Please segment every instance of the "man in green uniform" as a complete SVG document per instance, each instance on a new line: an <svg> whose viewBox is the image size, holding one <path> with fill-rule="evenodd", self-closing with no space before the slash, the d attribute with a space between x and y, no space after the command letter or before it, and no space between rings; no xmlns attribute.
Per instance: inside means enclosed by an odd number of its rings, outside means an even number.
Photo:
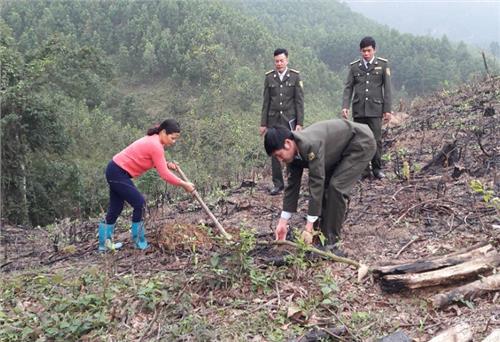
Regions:
<svg viewBox="0 0 500 342"><path fill-rule="evenodd" d="M264 141L266 152L281 161L287 163L290 174L284 195L282 213L276 229L276 239L281 240L285 239L287 231L287 224L292 212L296 212L302 176L304 168L309 168L309 186L310 194L307 221L303 235L305 242L312 243L313 224L320 218L319 226L327 241L327 245L334 245L340 237L341 229L345 217L346 207L346 200L357 180L375 153L376 143L373 135L368 126L341 119L334 119L315 123L300 132L293 132L280 127L268 129Z"/></svg>
<svg viewBox="0 0 500 342"><path fill-rule="evenodd" d="M347 120L349 116L349 106L352 98L352 116L354 121L368 125L374 134L377 144L377 150L371 162L373 175L378 179L386 177L382 171L381 157L382 153L382 117L385 123L391 119L391 75L389 66L387 60L379 57L375 57L376 49L376 45L375 40L371 37L364 37L360 43L360 50L362 58L352 62L350 66L346 84L343 94L342 116ZM364 172L364 176L369 176L369 164L367 170Z"/></svg>
<svg viewBox="0 0 500 342"><path fill-rule="evenodd" d="M275 69L266 73L264 86L263 99L260 127L260 134L263 135L269 127L278 126L295 131L299 131L303 128L304 114L304 102L303 85L298 71L287 67L288 63L288 50L280 48L274 51L274 61ZM273 186L270 190L270 195L278 195L284 188L284 183L281 165L276 158L272 158L272 174Z"/></svg>

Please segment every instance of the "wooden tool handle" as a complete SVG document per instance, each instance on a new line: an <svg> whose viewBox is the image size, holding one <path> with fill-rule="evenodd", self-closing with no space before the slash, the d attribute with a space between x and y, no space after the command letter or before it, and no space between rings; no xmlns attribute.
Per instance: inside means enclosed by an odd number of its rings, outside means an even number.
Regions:
<svg viewBox="0 0 500 342"><path fill-rule="evenodd" d="M232 239L232 236L224 230L224 229L217 219L210 210L196 190L195 189L192 193L192 194L200 204L204 210L209 216L215 224L220 233L227 239L230 240ZM177 170L181 177L184 181L189 182L188 178L186 176L179 166L177 164Z"/></svg>

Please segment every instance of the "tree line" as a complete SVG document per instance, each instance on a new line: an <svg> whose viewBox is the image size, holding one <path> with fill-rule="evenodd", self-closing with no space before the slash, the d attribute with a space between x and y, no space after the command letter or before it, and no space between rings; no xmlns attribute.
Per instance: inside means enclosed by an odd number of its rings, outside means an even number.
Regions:
<svg viewBox="0 0 500 342"><path fill-rule="evenodd" d="M103 172L107 161L116 153L144 133L149 126L168 117L174 117L181 123L183 138L168 157L179 162L201 190L210 191L235 181L251 168L264 165L266 158L257 133L264 73L272 67L272 51L279 46L290 49L290 67L301 70L306 95L306 123L338 116L342 90L348 63L358 56L358 41L365 35L373 35L379 44L379 54L391 61L395 91L400 98L408 98L460 83L481 72L482 62L466 45L450 43L446 38L434 39L403 34L380 25L350 11L346 5L337 2L269 1L263 2L245 1L159 0L143 1L121 0L1 0L0 5L0 23L2 159L2 217L12 222L29 225L45 225L64 217L92 218L105 209L107 197ZM138 185L152 203L166 201L175 194L153 172L138 180Z"/></svg>

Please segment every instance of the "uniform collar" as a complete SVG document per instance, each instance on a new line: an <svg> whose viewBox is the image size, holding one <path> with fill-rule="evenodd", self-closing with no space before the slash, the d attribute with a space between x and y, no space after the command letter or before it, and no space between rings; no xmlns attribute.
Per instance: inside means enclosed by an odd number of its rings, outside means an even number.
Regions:
<svg viewBox="0 0 500 342"><path fill-rule="evenodd" d="M281 81L283 81L290 76L289 70L287 66L283 72L284 73L279 73L276 69L275 72L275 76L279 77Z"/></svg>
<svg viewBox="0 0 500 342"><path fill-rule="evenodd" d="M367 63L370 63L370 65L373 65L375 60L375 55L374 55L371 60L367 62L365 59L362 59L363 63L366 69Z"/></svg>

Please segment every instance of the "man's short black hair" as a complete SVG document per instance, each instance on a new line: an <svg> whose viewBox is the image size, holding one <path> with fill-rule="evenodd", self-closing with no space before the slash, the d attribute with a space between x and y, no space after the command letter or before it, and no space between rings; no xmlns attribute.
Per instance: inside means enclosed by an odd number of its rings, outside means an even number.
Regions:
<svg viewBox="0 0 500 342"><path fill-rule="evenodd" d="M360 49L362 49L371 46L375 49L376 47L376 43L373 37L367 36L368 37L364 37L360 42Z"/></svg>
<svg viewBox="0 0 500 342"><path fill-rule="evenodd" d="M274 51L274 56L277 56L281 54L285 54L286 57L288 57L288 53L287 49L281 48L279 48Z"/></svg>
<svg viewBox="0 0 500 342"><path fill-rule="evenodd" d="M286 139L294 140L294 137L291 131L285 128L281 127L274 127L267 129L264 139L264 144L266 152L270 157L274 152L283 148Z"/></svg>

